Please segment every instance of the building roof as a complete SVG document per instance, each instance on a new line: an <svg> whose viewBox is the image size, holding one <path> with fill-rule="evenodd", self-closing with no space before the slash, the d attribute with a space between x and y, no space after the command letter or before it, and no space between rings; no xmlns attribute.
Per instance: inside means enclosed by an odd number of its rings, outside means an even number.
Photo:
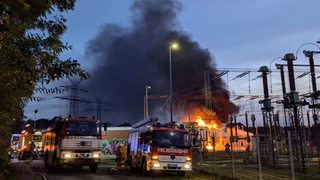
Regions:
<svg viewBox="0 0 320 180"><path fill-rule="evenodd" d="M102 136L103 134L102 139L104 140L121 139L128 139L129 133L131 129L131 127L109 127L108 126L107 131L103 131Z"/></svg>

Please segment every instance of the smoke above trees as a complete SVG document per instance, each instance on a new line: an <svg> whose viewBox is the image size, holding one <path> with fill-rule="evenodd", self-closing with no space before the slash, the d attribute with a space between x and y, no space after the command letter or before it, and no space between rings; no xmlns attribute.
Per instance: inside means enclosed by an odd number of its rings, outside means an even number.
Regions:
<svg viewBox="0 0 320 180"><path fill-rule="evenodd" d="M135 0L131 6L132 18L130 27L123 27L117 24L105 24L100 30L95 37L91 39L87 45L86 57L95 64L94 68L90 73L91 79L83 83L81 86L90 91L91 96L111 104L101 107L111 111L101 111L103 121L107 121L113 124L119 124L125 122L135 123L143 118L145 88L147 84L153 88L148 91L150 95L166 96L169 92L169 46L172 41L179 43L179 50L172 50L171 56L172 60L173 91L175 96L199 93L203 87L204 71L208 70L212 73L213 77L218 74L214 58L210 54L208 50L201 47L198 42L192 39L188 33L183 31L177 20L178 13L182 11L182 5L179 1L165 0ZM231 111L237 111L237 107L229 102L229 95L221 78L217 77L212 79L212 85L211 89L218 95L224 96L224 102L218 102L227 106L228 104L232 106ZM168 114L168 106L163 105L166 101L149 100L149 115Z"/></svg>

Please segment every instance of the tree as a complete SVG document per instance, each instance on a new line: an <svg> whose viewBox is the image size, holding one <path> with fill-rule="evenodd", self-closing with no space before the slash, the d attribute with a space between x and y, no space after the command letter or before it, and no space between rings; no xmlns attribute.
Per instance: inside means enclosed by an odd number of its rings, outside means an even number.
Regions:
<svg viewBox="0 0 320 180"><path fill-rule="evenodd" d="M70 58L63 60L59 57L62 52L71 49L71 46L61 41L61 38L67 28L65 24L66 20L61 14L74 8L75 0L53 0L49 1L37 0L0 0L0 88L0 170L0 179L8 178L8 173L7 168L9 161L7 154L8 142L11 136L11 128L16 121L22 119L23 115L23 110L26 100L30 100L35 89L44 90L45 85L55 80L66 77L78 76L82 79L90 78L87 72L80 68L80 64L75 60Z"/></svg>

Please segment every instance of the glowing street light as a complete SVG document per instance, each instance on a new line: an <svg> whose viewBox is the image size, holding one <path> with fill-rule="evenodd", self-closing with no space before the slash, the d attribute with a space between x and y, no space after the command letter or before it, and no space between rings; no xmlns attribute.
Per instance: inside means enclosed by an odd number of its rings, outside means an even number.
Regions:
<svg viewBox="0 0 320 180"><path fill-rule="evenodd" d="M169 98L170 102L170 120L172 123L173 119L173 112L172 97L173 92L172 87L172 62L171 53L172 49L176 49L178 48L178 44L176 43L170 43L169 48L169 76L170 80L169 78L170 86Z"/></svg>

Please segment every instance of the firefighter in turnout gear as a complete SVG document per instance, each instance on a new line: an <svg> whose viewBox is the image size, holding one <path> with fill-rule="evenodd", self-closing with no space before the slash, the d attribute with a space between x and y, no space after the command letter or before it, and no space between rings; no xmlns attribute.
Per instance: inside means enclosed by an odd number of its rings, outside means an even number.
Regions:
<svg viewBox="0 0 320 180"><path fill-rule="evenodd" d="M126 150L124 146L125 145L121 143L121 145L120 143L116 150L116 155L117 169L119 169L123 166L124 166L126 158Z"/></svg>
<svg viewBox="0 0 320 180"><path fill-rule="evenodd" d="M230 145L231 144L227 143L225 145L225 154L227 159L231 158L230 157Z"/></svg>

